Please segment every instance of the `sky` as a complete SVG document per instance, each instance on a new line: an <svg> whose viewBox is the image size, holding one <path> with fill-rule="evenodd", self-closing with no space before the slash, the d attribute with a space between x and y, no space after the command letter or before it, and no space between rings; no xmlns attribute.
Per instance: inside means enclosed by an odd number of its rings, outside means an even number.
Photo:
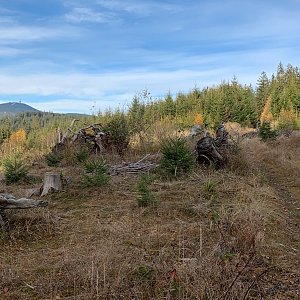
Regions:
<svg viewBox="0 0 300 300"><path fill-rule="evenodd" d="M201 88L218 84L236 77L240 83L255 85L262 71L266 72L269 76L276 71L278 64L300 66L300 0L253 0L249 1L235 0L0 0L0 103L20 101L43 111L60 112L74 112L91 114L111 108L126 109L134 96L147 89L154 99L163 97L170 92L174 97L179 92L188 92L196 87Z"/></svg>

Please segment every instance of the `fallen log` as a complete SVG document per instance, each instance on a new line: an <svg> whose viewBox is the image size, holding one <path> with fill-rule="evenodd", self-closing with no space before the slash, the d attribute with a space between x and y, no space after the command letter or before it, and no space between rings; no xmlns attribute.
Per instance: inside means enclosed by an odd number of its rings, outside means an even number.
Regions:
<svg viewBox="0 0 300 300"><path fill-rule="evenodd" d="M6 227L7 219L4 212L5 209L25 209L39 207L45 207L49 204L45 201L41 200L36 200L25 198L21 198L17 199L17 198L10 194L0 194L0 227L2 230L6 230Z"/></svg>
<svg viewBox="0 0 300 300"><path fill-rule="evenodd" d="M0 209L24 209L38 207L44 207L48 205L47 201L41 200L37 200L25 198L21 198L17 199L17 198L10 194L0 194Z"/></svg>
<svg viewBox="0 0 300 300"><path fill-rule="evenodd" d="M103 146L104 140L107 134L103 132L101 123L87 124L77 119L73 119L70 126L63 135L59 127L58 132L58 143L52 148L52 152L59 153L68 144L80 143L84 143L88 145L92 145L92 148L95 153L99 153L103 150ZM81 128L75 132L73 128L76 122L81 122L86 127Z"/></svg>

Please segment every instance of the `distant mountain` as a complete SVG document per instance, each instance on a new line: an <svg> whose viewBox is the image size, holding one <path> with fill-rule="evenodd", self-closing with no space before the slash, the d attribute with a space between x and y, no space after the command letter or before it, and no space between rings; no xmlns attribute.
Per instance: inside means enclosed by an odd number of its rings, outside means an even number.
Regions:
<svg viewBox="0 0 300 300"><path fill-rule="evenodd" d="M4 103L0 104L0 117L12 115L14 115L25 112L38 112L40 111L26 104L18 102L7 102L9 103Z"/></svg>
<svg viewBox="0 0 300 300"><path fill-rule="evenodd" d="M0 118L4 118L7 116L16 116L20 114L29 112L30 113L41 113L47 115L45 114L62 115L71 116L75 118L86 117L90 116L88 114L74 113L64 113L66 114L60 113L55 113L43 112L36 109L24 103L18 102L9 102L7 103L0 103Z"/></svg>

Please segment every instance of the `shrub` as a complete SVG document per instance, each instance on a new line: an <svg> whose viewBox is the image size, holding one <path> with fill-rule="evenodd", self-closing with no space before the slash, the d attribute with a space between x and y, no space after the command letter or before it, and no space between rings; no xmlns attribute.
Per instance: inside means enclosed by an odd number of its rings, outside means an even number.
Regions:
<svg viewBox="0 0 300 300"><path fill-rule="evenodd" d="M110 179L110 176L106 173L108 173L108 168L105 161L102 159L95 159L93 160L89 160L84 163L85 173L83 176L83 183L87 185L88 186L97 186L99 187L104 185L107 184Z"/></svg>
<svg viewBox="0 0 300 300"><path fill-rule="evenodd" d="M185 139L180 137L178 138L170 138L166 140L162 143L161 150L163 156L161 162L161 168L169 175L176 177L183 174L191 171L193 167L194 163L194 157L188 147Z"/></svg>
<svg viewBox="0 0 300 300"><path fill-rule="evenodd" d="M130 137L129 129L125 114L121 112L118 111L111 117L110 122L103 126L103 130L106 134L106 139L102 142L104 143L104 147L109 150L114 149L121 155L123 154L124 150L126 150L128 146Z"/></svg>
<svg viewBox="0 0 300 300"><path fill-rule="evenodd" d="M262 140L266 140L275 138L276 137L276 133L273 129L272 131L271 124L268 122L264 122L261 125L260 129L259 127L259 136Z"/></svg>
<svg viewBox="0 0 300 300"><path fill-rule="evenodd" d="M291 110L288 110L282 109L280 112L278 120L278 127L279 129L288 130L292 131L292 130L296 129L296 122L297 118L296 113Z"/></svg>
<svg viewBox="0 0 300 300"><path fill-rule="evenodd" d="M157 205L157 200L155 194L151 191L150 186L154 179L153 176L147 175L142 175L139 180L138 184L137 185L137 189L139 193L138 197L137 198L138 206L141 207L147 207L150 203L153 207Z"/></svg>
<svg viewBox="0 0 300 300"><path fill-rule="evenodd" d="M56 153L51 152L49 153L44 156L46 161L47 165L51 167L55 167L59 165L62 160L62 155L60 155Z"/></svg>
<svg viewBox="0 0 300 300"><path fill-rule="evenodd" d="M28 173L28 169L26 165L24 163L18 156L15 156L4 160L3 164L4 168L4 172L5 180L6 184L10 184L15 183L26 177Z"/></svg>
<svg viewBox="0 0 300 300"><path fill-rule="evenodd" d="M87 161L87 160L89 156L89 152L87 148L81 148L83 149L79 149L76 153L75 151L74 157L75 156L77 162L82 163L86 161Z"/></svg>

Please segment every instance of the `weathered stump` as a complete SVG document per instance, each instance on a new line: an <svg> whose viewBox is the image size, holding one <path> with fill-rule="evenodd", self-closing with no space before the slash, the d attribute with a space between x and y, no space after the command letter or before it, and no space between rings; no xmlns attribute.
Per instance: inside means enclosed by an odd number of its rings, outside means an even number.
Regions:
<svg viewBox="0 0 300 300"><path fill-rule="evenodd" d="M219 152L215 144L214 139L210 136L206 136L201 139L197 142L196 149L198 155L197 158L198 163L202 163L207 164L214 163L215 165L219 165L222 163L223 159L222 155Z"/></svg>
<svg viewBox="0 0 300 300"><path fill-rule="evenodd" d="M224 124L221 124L217 130L215 138L210 135L206 132L205 136L198 141L196 146L197 158L198 163L205 164L209 164L207 165L213 164L217 170L227 162L228 150L228 134L225 130Z"/></svg>
<svg viewBox="0 0 300 300"><path fill-rule="evenodd" d="M63 190L62 189L62 186L61 177L59 173L51 172L46 172L44 176L44 181L43 190L41 196L45 196L47 194L53 189L59 191Z"/></svg>

